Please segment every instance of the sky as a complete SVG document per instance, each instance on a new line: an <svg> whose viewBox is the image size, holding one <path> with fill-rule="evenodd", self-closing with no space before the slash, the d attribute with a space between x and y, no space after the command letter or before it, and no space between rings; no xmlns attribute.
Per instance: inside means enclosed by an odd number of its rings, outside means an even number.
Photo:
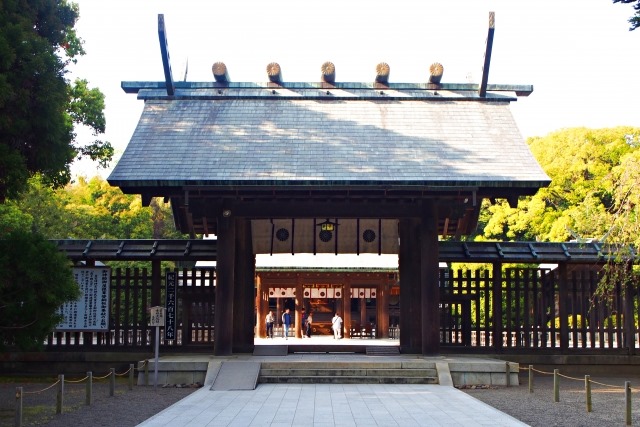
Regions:
<svg viewBox="0 0 640 427"><path fill-rule="evenodd" d="M426 83L430 64L438 62L444 66L443 83L479 83L482 73L490 10L495 12L495 30L489 77L489 84L532 84L535 92L512 104L512 112L524 138L544 135L563 128L583 126L597 128L625 125L640 126L640 30L629 31L628 19L633 13L631 5L614 4L609 0L555 0L521 1L515 0L395 1L325 0L320 2L235 0L223 2L187 0L75 0L81 11L76 28L87 52L71 70L69 78L83 77L105 94L107 128L105 138L115 146L117 159L125 149L142 111L143 103L121 89L121 81L164 81L157 28L158 14L164 14L174 80L201 81L213 81L211 66L216 61L225 62L232 82L266 82L266 64L276 61L280 64L285 82L320 81L320 65L328 60L336 65L336 80L344 82L372 82L376 64L386 61L391 67L390 82ZM80 162L71 169L77 175L107 177L111 169L101 170L90 162ZM80 129L79 138L92 138Z"/></svg>

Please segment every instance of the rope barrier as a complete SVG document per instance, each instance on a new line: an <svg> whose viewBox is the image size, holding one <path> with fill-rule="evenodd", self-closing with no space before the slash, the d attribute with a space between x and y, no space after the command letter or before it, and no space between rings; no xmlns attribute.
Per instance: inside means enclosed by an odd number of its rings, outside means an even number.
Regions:
<svg viewBox="0 0 640 427"><path fill-rule="evenodd" d="M23 394L38 394L48 390L52 388L60 383L60 380L57 380L56 382L49 386L41 390L35 391L23 391Z"/></svg>
<svg viewBox="0 0 640 427"><path fill-rule="evenodd" d="M533 371L539 373L549 375L553 375L553 372L548 372L539 370L532 368L531 368Z"/></svg>
<svg viewBox="0 0 640 427"><path fill-rule="evenodd" d="M88 379L90 377L86 376L85 377L79 380L64 380L65 383L80 383Z"/></svg>
<svg viewBox="0 0 640 427"><path fill-rule="evenodd" d="M583 380L584 382L584 378L578 378L572 377L558 373L558 376L568 379L582 382Z"/></svg>
<svg viewBox="0 0 640 427"><path fill-rule="evenodd" d="M93 379L96 380L106 379L106 378L110 377L111 373L110 371L109 373L104 376L100 377L95 377L94 375Z"/></svg>
<svg viewBox="0 0 640 427"><path fill-rule="evenodd" d="M128 370L120 374L116 373L114 374L117 376L124 376L130 373L131 369L130 367Z"/></svg>
<svg viewBox="0 0 640 427"><path fill-rule="evenodd" d="M141 363L143 364L139 367L140 368L134 367L134 370L138 370L139 371L143 369L149 362L148 360L143 360L145 361Z"/></svg>

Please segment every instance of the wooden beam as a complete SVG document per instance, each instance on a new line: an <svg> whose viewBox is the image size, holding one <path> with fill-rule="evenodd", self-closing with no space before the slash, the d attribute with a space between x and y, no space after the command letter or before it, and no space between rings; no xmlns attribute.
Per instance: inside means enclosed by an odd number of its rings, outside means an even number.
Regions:
<svg viewBox="0 0 640 427"><path fill-rule="evenodd" d="M429 71L430 71L429 82L430 83L436 84L440 84L443 74L443 68L442 64L436 62L436 63L431 64Z"/></svg>
<svg viewBox="0 0 640 427"><path fill-rule="evenodd" d="M390 66L386 63L382 62L376 65L376 73L375 82L381 84L387 85L389 80L390 70Z"/></svg>
<svg viewBox="0 0 640 427"><path fill-rule="evenodd" d="M216 82L226 84L230 82L230 81L226 65L222 62L215 62L212 66L212 72Z"/></svg>
<svg viewBox="0 0 640 427"><path fill-rule="evenodd" d="M173 96L175 92L175 88L173 80L170 62L168 47L168 43L165 25L164 16L163 14L158 14L158 33L164 71L167 95Z"/></svg>
<svg viewBox="0 0 640 427"><path fill-rule="evenodd" d="M488 31L483 69L482 78L478 93L480 97L485 97L487 89L488 79L493 42L495 26L495 12L489 12L489 27Z"/></svg>
<svg viewBox="0 0 640 427"><path fill-rule="evenodd" d="M279 64L275 62L272 62L267 65L266 69L268 77L270 82L279 84L283 82L282 81L281 68Z"/></svg>
<svg viewBox="0 0 640 427"><path fill-rule="evenodd" d="M321 78L322 82L333 84L335 83L335 66L332 62L326 61L328 62L323 63L321 67Z"/></svg>

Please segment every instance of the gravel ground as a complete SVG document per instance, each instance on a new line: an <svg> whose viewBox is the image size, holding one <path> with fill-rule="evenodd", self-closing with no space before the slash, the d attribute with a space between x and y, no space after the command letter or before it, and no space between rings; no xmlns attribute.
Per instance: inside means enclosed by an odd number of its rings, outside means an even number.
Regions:
<svg viewBox="0 0 640 427"><path fill-rule="evenodd" d="M15 398L16 387L22 386L25 393L23 401L23 426L78 427L111 426L123 427L136 425L197 390L197 386L171 387L135 386L129 391L126 381L117 381L114 397L109 396L109 385L103 381L95 381L93 393L94 398L91 406L85 406L85 384L65 384L64 413L55 415L56 395L55 387L40 393L30 393L43 389L55 381L45 382L41 382L0 383L0 426L14 426ZM519 386L466 388L462 390L475 398L499 409L532 426L599 426L625 426L625 399L623 387L625 381L632 381L632 415L633 425L640 426L640 388L633 388L634 384L640 386L640 376L636 378L609 377L601 378L592 377L592 381L614 386L613 388L592 384L592 413L586 413L584 378L570 379L560 378L560 402L553 403L553 377L544 375L535 378L533 394L529 392L527 377L521 377Z"/></svg>

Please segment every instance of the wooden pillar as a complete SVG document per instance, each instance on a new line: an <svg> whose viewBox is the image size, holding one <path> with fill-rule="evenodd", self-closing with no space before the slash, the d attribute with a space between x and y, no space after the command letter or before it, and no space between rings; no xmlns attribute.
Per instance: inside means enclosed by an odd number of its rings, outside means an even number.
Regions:
<svg viewBox="0 0 640 427"><path fill-rule="evenodd" d="M366 328L366 325L369 323L366 314L366 299L363 297L358 296L360 312L360 324L361 328Z"/></svg>
<svg viewBox="0 0 640 427"><path fill-rule="evenodd" d="M563 262L558 265L559 279L559 305L560 331L560 348L562 352L568 349L569 341L568 314L567 308L568 294L568 277L567 264Z"/></svg>
<svg viewBox="0 0 640 427"><path fill-rule="evenodd" d="M399 219L399 226L400 241L399 252L400 303L400 347L404 353L419 353L422 347L420 303L421 303L420 271L421 261L420 257L419 224L418 219Z"/></svg>
<svg viewBox="0 0 640 427"><path fill-rule="evenodd" d="M279 325L282 326L282 315L284 312L284 308L282 303L283 299L278 295L276 295L276 311L275 315L276 319L275 325Z"/></svg>
<svg viewBox="0 0 640 427"><path fill-rule="evenodd" d="M298 274L296 274L295 291L295 338L302 338L303 333L302 331L303 327L302 322L302 315L301 311L305 308L304 305L304 294L303 283L301 279Z"/></svg>
<svg viewBox="0 0 640 427"><path fill-rule="evenodd" d="M256 337L263 338L267 338L266 331L266 324L265 319L268 312L268 289L266 289L260 276L256 276L256 283L257 288L256 303L255 301L257 313L256 316ZM266 298L266 304L264 303Z"/></svg>
<svg viewBox="0 0 640 427"><path fill-rule="evenodd" d="M636 353L635 331L634 312L634 302L631 290L632 285L630 275L631 277L633 265L629 262L624 265L626 270L622 278L623 282L622 284L623 300L623 311L624 315L623 319L624 333L624 345L632 355Z"/></svg>
<svg viewBox="0 0 640 427"><path fill-rule="evenodd" d="M215 298L214 355L220 356L232 354L233 328L233 304L234 300L235 260L236 253L235 248L236 241L235 234L235 222L230 216L222 216L218 218L217 233L217 278L216 283ZM224 213L230 213L226 209Z"/></svg>
<svg viewBox="0 0 640 427"><path fill-rule="evenodd" d="M502 332L503 332L503 325L502 321L503 317L502 302L503 298L502 289L503 276L502 278L502 263L498 262L493 262L493 276L492 286L493 302L493 311L492 315L493 321L493 345L494 351L498 352L502 351L504 343Z"/></svg>
<svg viewBox="0 0 640 427"><path fill-rule="evenodd" d="M350 338L351 336L350 332L351 328L352 319L351 318L351 284L349 279L345 279L345 281L342 287L342 301L343 313L342 311L344 338Z"/></svg>
<svg viewBox="0 0 640 427"><path fill-rule="evenodd" d="M377 319L377 337L382 338L389 338L389 286L385 281L377 285L376 299Z"/></svg>
<svg viewBox="0 0 640 427"><path fill-rule="evenodd" d="M421 266L420 270L421 284L421 320L422 342L422 355L428 355L438 354L440 350L440 320L439 305L440 301L439 288L439 256L437 211L434 203L430 201L425 203L423 216L420 230Z"/></svg>
<svg viewBox="0 0 640 427"><path fill-rule="evenodd" d="M256 313L254 308L255 298L255 258L253 251L250 219L235 219L236 240L235 251L235 276L233 294L233 340L232 349L233 353L252 353L254 346L254 334Z"/></svg>

